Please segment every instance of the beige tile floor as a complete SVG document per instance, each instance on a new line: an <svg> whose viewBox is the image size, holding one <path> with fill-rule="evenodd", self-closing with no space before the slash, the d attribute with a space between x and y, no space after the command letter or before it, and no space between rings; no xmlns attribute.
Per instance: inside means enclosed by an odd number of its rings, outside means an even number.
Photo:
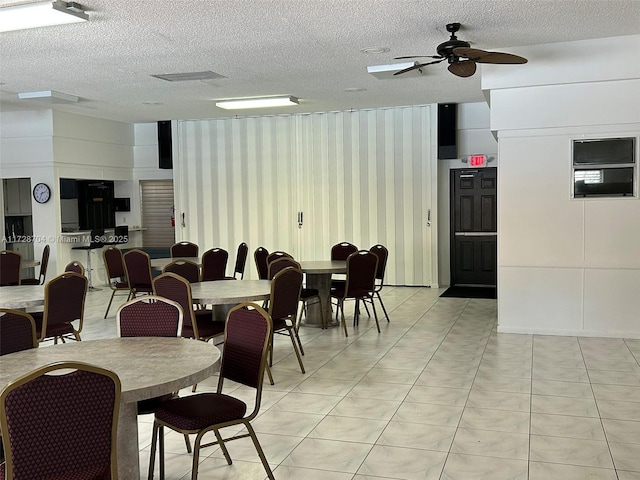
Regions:
<svg viewBox="0 0 640 480"><path fill-rule="evenodd" d="M276 338L273 373L276 384L265 386L262 410L254 425L277 480L383 480L388 479L507 480L570 480L599 479L640 480L640 340L497 334L495 300L439 298L440 289L384 287L383 294L392 322L381 321L381 334L377 333L373 320L362 318L358 329L349 324L349 338L339 329L301 328L307 374L300 374L288 338ZM233 466L228 466L217 446L203 450L199 479L265 479L265 473L249 439L229 443ZM107 320L102 319L110 290L88 293L83 340L115 336L114 310ZM179 434L167 432L167 479L189 479L191 459ZM152 416L140 417L141 468L146 479ZM215 377L198 386L200 391L215 389ZM228 392L248 398L247 391L232 385Z"/></svg>

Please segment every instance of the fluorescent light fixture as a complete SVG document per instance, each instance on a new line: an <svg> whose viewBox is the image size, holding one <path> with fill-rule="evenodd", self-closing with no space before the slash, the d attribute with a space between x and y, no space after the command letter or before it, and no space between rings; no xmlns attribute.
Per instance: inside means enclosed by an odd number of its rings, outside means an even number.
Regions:
<svg viewBox="0 0 640 480"><path fill-rule="evenodd" d="M416 69L401 75L402 76L394 76L395 73L399 71L413 66L418 63L414 61L412 62L407 62L391 64L367 66L368 73L379 79L391 79L412 76L421 76L421 69Z"/></svg>
<svg viewBox="0 0 640 480"><path fill-rule="evenodd" d="M73 103L78 102L79 98L78 96L68 94L56 91L47 90L49 91L26 92L18 93L18 98L22 100L37 100L53 104L69 103Z"/></svg>
<svg viewBox="0 0 640 480"><path fill-rule="evenodd" d="M272 97L259 97L223 100L216 101L216 106L225 109L242 109L263 108L298 105L299 101L296 97L290 96L276 96Z"/></svg>
<svg viewBox="0 0 640 480"><path fill-rule="evenodd" d="M57 0L55 1L38 1L38 2L5 7L0 7L0 32L4 32L18 30L87 21L89 17L84 11L81 5L77 3Z"/></svg>

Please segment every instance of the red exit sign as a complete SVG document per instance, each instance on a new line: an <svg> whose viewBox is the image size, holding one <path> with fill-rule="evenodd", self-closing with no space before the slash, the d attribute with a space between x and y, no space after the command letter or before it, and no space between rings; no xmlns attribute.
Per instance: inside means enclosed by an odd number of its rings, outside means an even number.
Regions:
<svg viewBox="0 0 640 480"><path fill-rule="evenodd" d="M486 156L484 155L470 155L469 158L469 166L474 167L484 167L486 164Z"/></svg>

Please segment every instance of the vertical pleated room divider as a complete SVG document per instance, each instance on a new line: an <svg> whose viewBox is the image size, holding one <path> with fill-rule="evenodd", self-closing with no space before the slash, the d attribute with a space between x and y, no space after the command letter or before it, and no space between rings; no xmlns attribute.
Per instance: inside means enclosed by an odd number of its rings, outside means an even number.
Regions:
<svg viewBox="0 0 640 480"><path fill-rule="evenodd" d="M223 247L234 253L239 242L246 241L251 251L261 245L270 250L286 250L301 260L329 259L330 246L344 239L366 249L377 243L385 245L390 252L385 283L396 285L431 285L437 282L437 261L435 247L437 163L436 105L417 106L341 112L181 121L178 125L178 159L174 161L174 186L177 216L185 213L186 226L176 233L177 237L197 242L203 250L216 246ZM257 278L255 268L250 261L245 278ZM426 226L430 214L432 227Z"/></svg>

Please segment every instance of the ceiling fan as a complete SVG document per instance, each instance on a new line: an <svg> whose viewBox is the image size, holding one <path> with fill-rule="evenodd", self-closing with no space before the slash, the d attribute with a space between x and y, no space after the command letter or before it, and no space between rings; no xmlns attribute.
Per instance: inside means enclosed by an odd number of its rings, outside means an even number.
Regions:
<svg viewBox="0 0 640 480"><path fill-rule="evenodd" d="M474 48L470 48L470 43L457 39L456 34L461 27L461 23L452 23L446 25L446 30L452 34L449 40L437 46L436 51L438 55L394 57L397 59L433 58L438 60L424 63L416 62L413 66L406 68L394 73L394 75L399 75L413 70L420 69L425 66L438 63L447 60L449 64L448 69L451 73L460 77L471 77L476 71L476 63L505 64L522 64L527 63L527 59L517 55L499 52L492 52Z"/></svg>

